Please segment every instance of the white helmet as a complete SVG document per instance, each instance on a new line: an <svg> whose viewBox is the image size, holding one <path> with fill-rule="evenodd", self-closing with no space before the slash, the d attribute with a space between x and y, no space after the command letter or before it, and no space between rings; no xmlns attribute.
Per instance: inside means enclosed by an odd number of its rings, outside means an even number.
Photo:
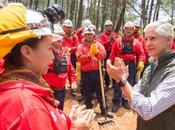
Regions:
<svg viewBox="0 0 175 130"><path fill-rule="evenodd" d="M86 28L91 24L92 24L90 20L89 19L85 19L82 23L82 25L85 29Z"/></svg>
<svg viewBox="0 0 175 130"><path fill-rule="evenodd" d="M91 30L93 29L88 27L83 30L83 35L88 34L90 33L95 35L95 31L93 30Z"/></svg>
<svg viewBox="0 0 175 130"><path fill-rule="evenodd" d="M90 30L96 31L96 26L93 24L91 24L87 27L91 29Z"/></svg>
<svg viewBox="0 0 175 130"><path fill-rule="evenodd" d="M112 21L111 20L107 20L104 25L106 26L107 25L113 25Z"/></svg>
<svg viewBox="0 0 175 130"><path fill-rule="evenodd" d="M66 19L65 21L64 19L63 26L72 27L73 27L72 21L70 19Z"/></svg>
<svg viewBox="0 0 175 130"><path fill-rule="evenodd" d="M43 15L39 12L38 12L31 10L26 10L26 19L28 27L36 34L37 34L37 36L52 35L52 31L50 30L52 30L51 25Z"/></svg>
<svg viewBox="0 0 175 130"><path fill-rule="evenodd" d="M135 27L140 27L140 25L139 21L135 21L134 23Z"/></svg>
<svg viewBox="0 0 175 130"><path fill-rule="evenodd" d="M47 18L45 17L39 12L27 9L26 10L26 15L25 19L27 24L28 29L31 29L37 36L52 35L52 31L51 24L49 23ZM15 6L13 7L17 6L15 7L20 6L24 6L20 3L9 3L8 6Z"/></svg>
<svg viewBox="0 0 175 130"><path fill-rule="evenodd" d="M129 21L126 23L125 22L124 28L125 30L125 27L133 27L135 30L135 26L133 22Z"/></svg>

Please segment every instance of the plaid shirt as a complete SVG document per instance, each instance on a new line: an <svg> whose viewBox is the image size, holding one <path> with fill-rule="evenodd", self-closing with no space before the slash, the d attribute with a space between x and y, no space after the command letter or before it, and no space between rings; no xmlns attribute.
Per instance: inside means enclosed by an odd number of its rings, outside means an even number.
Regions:
<svg viewBox="0 0 175 130"><path fill-rule="evenodd" d="M149 120L161 113L175 104L175 73L172 73L161 82L153 92L152 90L150 97L146 97L140 93L141 81L139 81L139 83L135 85L131 95L131 100L130 104L133 109L145 120Z"/></svg>

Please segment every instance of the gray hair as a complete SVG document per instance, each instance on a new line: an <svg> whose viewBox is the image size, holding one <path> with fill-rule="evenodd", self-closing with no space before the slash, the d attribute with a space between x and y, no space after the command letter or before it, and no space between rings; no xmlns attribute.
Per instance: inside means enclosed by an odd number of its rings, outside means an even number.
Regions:
<svg viewBox="0 0 175 130"><path fill-rule="evenodd" d="M170 36L174 37L174 33L173 26L169 23L160 21L157 21L153 22L149 24L145 27L144 32L145 32L150 28L155 28L155 31L161 35L162 36L166 37Z"/></svg>

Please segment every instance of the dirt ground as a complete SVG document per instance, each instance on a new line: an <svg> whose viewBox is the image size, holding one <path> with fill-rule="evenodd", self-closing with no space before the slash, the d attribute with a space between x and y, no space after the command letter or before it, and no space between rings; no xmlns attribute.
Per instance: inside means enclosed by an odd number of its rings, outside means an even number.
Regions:
<svg viewBox="0 0 175 130"><path fill-rule="evenodd" d="M98 119L103 117L99 114L97 114L95 120L92 124L91 130L135 130L136 128L136 118L137 114L134 112L130 110L126 110L125 108L121 107L120 108L115 114L114 112L114 118L111 120L113 120L115 124L107 125L103 127L98 126L97 122L97 118ZM69 113L72 105L76 103L82 104L82 102L77 102L75 99L75 97L70 96L70 91L67 91L66 93L66 97L64 111L67 113ZM108 90L107 94L109 106L109 110L111 111L111 101L113 94L112 88L109 90ZM99 106L98 104L95 100L93 101L94 105L95 112L99 112Z"/></svg>

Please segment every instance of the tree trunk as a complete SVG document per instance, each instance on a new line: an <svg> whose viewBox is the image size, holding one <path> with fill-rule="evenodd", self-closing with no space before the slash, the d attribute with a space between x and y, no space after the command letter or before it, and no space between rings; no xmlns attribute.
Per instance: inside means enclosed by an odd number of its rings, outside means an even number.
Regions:
<svg viewBox="0 0 175 130"><path fill-rule="evenodd" d="M38 6L39 0L35 0L34 4L35 2L35 10L37 10Z"/></svg>
<svg viewBox="0 0 175 130"><path fill-rule="evenodd" d="M160 7L161 3L161 0L158 0L157 3L158 4L156 16L156 20L158 20L159 16Z"/></svg>
<svg viewBox="0 0 175 130"><path fill-rule="evenodd" d="M100 32L102 32L104 27L104 23L106 19L106 0L102 0L102 17L101 30Z"/></svg>
<svg viewBox="0 0 175 130"><path fill-rule="evenodd" d="M92 19L95 26L95 24L97 19L96 18L96 9L97 11L96 6L97 0L94 0L93 5L93 15Z"/></svg>
<svg viewBox="0 0 175 130"><path fill-rule="evenodd" d="M75 9L74 11L75 7L75 3L76 1L75 0L71 0L70 10L69 14L70 14L69 18L72 22L73 20L75 12Z"/></svg>
<svg viewBox="0 0 175 130"><path fill-rule="evenodd" d="M153 21L154 21L158 20L160 7L161 1L159 0L157 0L156 6L154 14Z"/></svg>
<svg viewBox="0 0 175 130"><path fill-rule="evenodd" d="M59 3L58 2L58 0L55 0L55 4Z"/></svg>
<svg viewBox="0 0 175 130"><path fill-rule="evenodd" d="M69 0L67 0L67 5L66 3L67 8L66 15L67 19L69 16Z"/></svg>
<svg viewBox="0 0 175 130"><path fill-rule="evenodd" d="M81 22L83 18L83 14L84 10L83 11L84 5L83 4L83 0L80 0L79 5L78 18L77 23L77 27L80 27L81 26Z"/></svg>
<svg viewBox="0 0 175 130"><path fill-rule="evenodd" d="M102 0L98 0L97 10L96 23L95 24L98 31L100 30L98 29L99 27L99 8L101 1Z"/></svg>
<svg viewBox="0 0 175 130"><path fill-rule="evenodd" d="M171 0L171 24L173 24L174 16L173 18L174 14L174 4L175 6L174 0Z"/></svg>
<svg viewBox="0 0 175 130"><path fill-rule="evenodd" d="M48 8L50 4L50 0L48 0L47 5Z"/></svg>
<svg viewBox="0 0 175 130"><path fill-rule="evenodd" d="M88 15L91 21L94 21L93 14L94 13L93 8L93 1L91 0L90 3L90 5Z"/></svg>
<svg viewBox="0 0 175 130"><path fill-rule="evenodd" d="M112 0L112 4L111 15L111 20L114 24L116 20L117 18L118 10L119 4L120 6L120 1Z"/></svg>
<svg viewBox="0 0 175 130"><path fill-rule="evenodd" d="M61 3L62 9L64 6L64 0L62 0Z"/></svg>
<svg viewBox="0 0 175 130"><path fill-rule="evenodd" d="M147 17L146 13L147 15L147 13L145 9L146 7L146 1L144 0L142 0L141 7L142 8L141 13L141 22L143 25L143 29L146 25L146 23L147 19L146 21Z"/></svg>
<svg viewBox="0 0 175 130"><path fill-rule="evenodd" d="M75 10L74 19L74 23L75 27L77 24L77 20L78 8L78 3L79 5L78 1L80 0L76 0L75 5Z"/></svg>
<svg viewBox="0 0 175 130"><path fill-rule="evenodd" d="M116 26L114 30L116 31L114 32L118 32L119 31L122 24L124 24L124 18L126 7L126 2L127 1L123 0L122 5L122 7L118 21L115 22L117 22Z"/></svg>
<svg viewBox="0 0 175 130"><path fill-rule="evenodd" d="M32 8L33 0L30 0L29 7L30 10Z"/></svg>
<svg viewBox="0 0 175 130"><path fill-rule="evenodd" d="M150 7L149 16L148 23L152 22L151 21L152 15L153 6L154 4L154 0L152 0L151 3Z"/></svg>

